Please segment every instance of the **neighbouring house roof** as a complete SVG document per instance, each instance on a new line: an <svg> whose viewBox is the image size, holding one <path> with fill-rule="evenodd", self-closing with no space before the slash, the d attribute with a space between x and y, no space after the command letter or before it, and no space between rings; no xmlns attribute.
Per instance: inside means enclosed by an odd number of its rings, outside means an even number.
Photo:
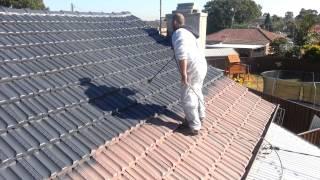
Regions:
<svg viewBox="0 0 320 180"><path fill-rule="evenodd" d="M299 180L304 179L313 180L320 179L320 149L294 134L279 126L273 123L272 123L267 133L265 138L266 140L261 147L257 156L248 175L248 180L282 179ZM281 148L279 150L270 150L270 144L275 147Z"/></svg>
<svg viewBox="0 0 320 180"><path fill-rule="evenodd" d="M184 116L179 100L180 82L178 69L175 62L171 60L173 53L166 41L159 36L156 30L149 28L144 22L128 13L80 13L21 10L0 8L0 84L0 179L41 179L50 178L73 179L136 178L156 179L173 177L190 179L212 177L219 179L240 179L247 170L249 161L253 159L253 151L257 146L275 110L274 105L251 93L245 88L224 77L223 73L212 67L208 67L208 72L204 84L207 107L207 117L203 123L203 128L198 136L187 136L185 130L179 126ZM170 63L150 85L147 81L170 59Z"/></svg>
<svg viewBox="0 0 320 180"><path fill-rule="evenodd" d="M271 42L275 39L277 38L284 37L282 36L259 28L254 28L250 29L225 29L218 32L207 35L207 42L210 44L214 43L231 44L255 45L265 45Z"/></svg>
<svg viewBox="0 0 320 180"><path fill-rule="evenodd" d="M230 55L238 55L238 53L232 48L216 48L214 49L205 49L205 56L208 57L226 57Z"/></svg>

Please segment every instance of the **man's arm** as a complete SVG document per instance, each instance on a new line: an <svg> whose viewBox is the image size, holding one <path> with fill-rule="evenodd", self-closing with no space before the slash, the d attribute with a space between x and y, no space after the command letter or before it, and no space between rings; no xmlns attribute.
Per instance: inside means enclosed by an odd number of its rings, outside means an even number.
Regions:
<svg viewBox="0 0 320 180"><path fill-rule="evenodd" d="M182 84L186 85L188 81L187 80L188 76L187 78L187 51L189 51L185 48L187 47L185 40L186 38L183 33L184 32L179 31L179 32L174 33L172 41L174 49L176 59L179 61L179 67L181 76L181 80Z"/></svg>
<svg viewBox="0 0 320 180"><path fill-rule="evenodd" d="M187 75L187 60L181 59L183 60L179 60L180 71L181 77L181 81L183 85L187 85L187 81L188 83L187 78L188 78Z"/></svg>

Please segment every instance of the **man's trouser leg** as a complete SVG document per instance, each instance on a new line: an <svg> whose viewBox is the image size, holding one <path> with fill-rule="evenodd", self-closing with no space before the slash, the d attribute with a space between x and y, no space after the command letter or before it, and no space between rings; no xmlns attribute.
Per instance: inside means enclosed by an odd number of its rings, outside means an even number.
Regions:
<svg viewBox="0 0 320 180"><path fill-rule="evenodd" d="M189 127L193 130L200 130L201 128L201 122L199 116L199 101L198 97L195 93L189 86L185 85L181 87L181 99L183 108L185 113L186 119L188 121Z"/></svg>
<svg viewBox="0 0 320 180"><path fill-rule="evenodd" d="M200 87L197 87L196 92L199 97L198 96L199 100L198 102L199 106L198 110L199 114L200 119L201 118L205 118L206 114L205 113L206 109L205 106L204 102L205 103L203 94L202 89L202 82Z"/></svg>

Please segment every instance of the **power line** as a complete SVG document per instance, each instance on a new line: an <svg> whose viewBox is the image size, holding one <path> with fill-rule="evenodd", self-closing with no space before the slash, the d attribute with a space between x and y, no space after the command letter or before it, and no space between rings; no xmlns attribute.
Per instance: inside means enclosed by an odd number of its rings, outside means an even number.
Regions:
<svg viewBox="0 0 320 180"><path fill-rule="evenodd" d="M263 139L264 141L268 143L270 147L269 148L269 149L274 151L276 154L280 163L281 172L280 179L281 180L282 180L284 171L284 167L283 166L282 161L278 152L272 147L274 147L270 142L265 139Z"/></svg>
<svg viewBox="0 0 320 180"><path fill-rule="evenodd" d="M280 163L281 172L280 179L281 180L283 177L283 173L284 169L283 164L281 158L281 157L278 152L281 151L297 154L305 156L308 156L316 158L320 158L320 156L318 155L316 155L305 153L295 151L286 149L283 149L277 146L272 145L268 140L264 139L263 139L269 146L270 147L265 147L264 145L263 149L268 149L276 153L278 159ZM264 154L270 154L270 152L266 153Z"/></svg>
<svg viewBox="0 0 320 180"><path fill-rule="evenodd" d="M298 152L290 150L284 149L274 146L272 146L273 150L280 151L281 151L297 154L307 156L315 157L316 158L320 158L320 156L306 153Z"/></svg>

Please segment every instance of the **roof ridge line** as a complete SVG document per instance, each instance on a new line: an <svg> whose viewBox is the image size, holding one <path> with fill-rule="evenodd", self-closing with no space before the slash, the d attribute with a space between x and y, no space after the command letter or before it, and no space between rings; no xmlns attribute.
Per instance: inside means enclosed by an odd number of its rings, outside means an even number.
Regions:
<svg viewBox="0 0 320 180"><path fill-rule="evenodd" d="M60 10L61 11L38 10L33 10L26 8L23 9L9 8L2 6L0 6L0 14L7 15L31 15L50 16L61 16L80 17L125 17L133 15L128 11L114 12L109 13L101 12L82 12L74 11L76 12Z"/></svg>
<svg viewBox="0 0 320 180"><path fill-rule="evenodd" d="M272 42L273 40L269 38L261 28L256 28L260 33L270 41Z"/></svg>

